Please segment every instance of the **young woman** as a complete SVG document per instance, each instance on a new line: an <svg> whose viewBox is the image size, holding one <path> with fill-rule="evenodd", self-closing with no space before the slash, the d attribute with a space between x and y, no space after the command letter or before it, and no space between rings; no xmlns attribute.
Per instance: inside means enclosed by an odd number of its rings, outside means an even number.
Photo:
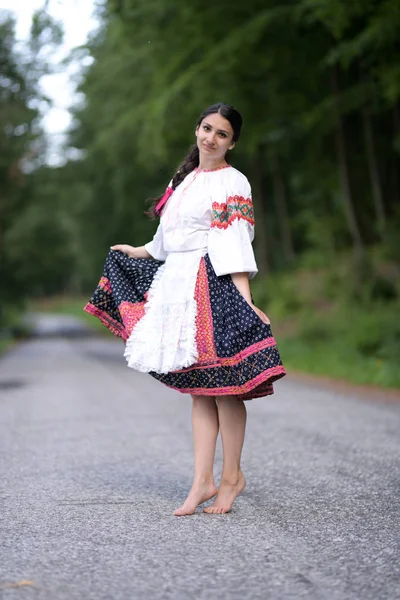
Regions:
<svg viewBox="0 0 400 600"><path fill-rule="evenodd" d="M122 244L111 247L100 282L85 310L99 318L113 333L126 341L125 356L129 367L148 373L169 387L192 396L192 421L194 445L194 478L191 490L183 505L173 513L178 516L193 514L197 506L216 496L214 502L203 510L208 513L225 513L230 511L236 497L245 488L245 479L241 469L241 455L245 432L246 412L244 401L273 393L273 382L285 374L267 316L253 304L249 284L257 269L252 247L254 219L250 185L246 177L227 163L226 156L234 147L240 136L242 117L232 106L219 103L206 109L200 116L195 131L197 141L175 174L163 196L154 202L150 212L161 219L153 240L140 248ZM223 453L223 469L219 489L215 486L213 472L214 454L219 430L221 434Z"/></svg>

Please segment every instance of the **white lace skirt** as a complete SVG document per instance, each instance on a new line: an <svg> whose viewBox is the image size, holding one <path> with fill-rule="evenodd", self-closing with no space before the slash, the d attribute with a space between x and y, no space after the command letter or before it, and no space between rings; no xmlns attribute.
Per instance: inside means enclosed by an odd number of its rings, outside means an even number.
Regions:
<svg viewBox="0 0 400 600"><path fill-rule="evenodd" d="M130 368L144 372L153 372L163 374L178 370L196 363L198 356L196 344L196 321L197 305L194 297L197 275L201 258L206 254L207 249L200 249L192 251L169 253L164 264L158 269L148 293L144 316L137 324L127 341L124 355Z"/></svg>

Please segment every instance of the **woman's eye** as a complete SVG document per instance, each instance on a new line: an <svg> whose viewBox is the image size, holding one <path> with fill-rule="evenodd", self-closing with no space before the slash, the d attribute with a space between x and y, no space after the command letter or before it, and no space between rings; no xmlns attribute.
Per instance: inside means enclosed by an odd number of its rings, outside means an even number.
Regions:
<svg viewBox="0 0 400 600"><path fill-rule="evenodd" d="M210 129L211 128L207 125L204 125L204 130L209 131Z"/></svg>
<svg viewBox="0 0 400 600"><path fill-rule="evenodd" d="M221 132L220 135L221 137L225 138L228 136L226 134Z"/></svg>

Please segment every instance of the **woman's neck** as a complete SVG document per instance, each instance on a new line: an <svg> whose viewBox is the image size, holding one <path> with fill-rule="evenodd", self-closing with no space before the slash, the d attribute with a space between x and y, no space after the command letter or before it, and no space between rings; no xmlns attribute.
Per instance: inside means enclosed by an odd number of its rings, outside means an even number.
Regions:
<svg viewBox="0 0 400 600"><path fill-rule="evenodd" d="M227 165L225 158L221 160L216 161L211 159L210 157L200 157L198 169L201 170L214 170L218 169Z"/></svg>

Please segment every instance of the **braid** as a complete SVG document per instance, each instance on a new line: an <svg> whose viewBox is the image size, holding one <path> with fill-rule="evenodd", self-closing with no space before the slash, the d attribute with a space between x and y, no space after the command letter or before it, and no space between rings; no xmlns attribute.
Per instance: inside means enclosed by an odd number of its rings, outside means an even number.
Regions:
<svg viewBox="0 0 400 600"><path fill-rule="evenodd" d="M175 190L178 185L184 180L186 176L196 168L199 164L199 150L196 143L190 147L188 155L185 158L183 162L179 167L174 176L172 180L172 188Z"/></svg>
<svg viewBox="0 0 400 600"><path fill-rule="evenodd" d="M199 150L196 143L190 147L189 152L182 163L177 170L173 177L171 186L173 190L184 180L186 176L196 168L199 164ZM163 194L153 200L149 210L144 213L152 219L154 219L158 216L155 211L155 208L163 196Z"/></svg>

